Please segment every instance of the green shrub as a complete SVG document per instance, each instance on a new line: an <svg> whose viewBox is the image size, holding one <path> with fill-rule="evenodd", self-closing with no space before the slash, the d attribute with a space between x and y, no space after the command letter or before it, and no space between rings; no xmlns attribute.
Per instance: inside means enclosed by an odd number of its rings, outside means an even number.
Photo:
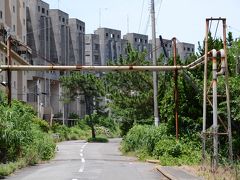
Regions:
<svg viewBox="0 0 240 180"><path fill-rule="evenodd" d="M200 144L197 138L197 136L187 137L181 139L177 142L175 138L168 133L166 125L162 124L159 127L138 125L134 126L128 133L122 142L122 147L121 147L124 152L136 152L136 154L140 159L144 159L150 156L152 156L160 160L161 165L171 165L192 164L196 164L200 162L201 158L201 151Z"/></svg>
<svg viewBox="0 0 240 180"><path fill-rule="evenodd" d="M45 121L37 118L35 118L34 117L33 122L40 127L42 131L47 132L49 132L50 128L49 124L47 124L49 123Z"/></svg>
<svg viewBox="0 0 240 180"><path fill-rule="evenodd" d="M165 125L163 123L161 126L157 127L145 125L137 125L132 128L128 133L124 139L123 143L122 144L122 148L125 152L134 151L144 148L150 155L153 150L155 146L159 139L160 139L167 136L167 130Z"/></svg>
<svg viewBox="0 0 240 180"><path fill-rule="evenodd" d="M98 136L108 137L109 138L113 137L113 133L107 128L103 126L99 126L101 127L95 127L96 133Z"/></svg>
<svg viewBox="0 0 240 180"><path fill-rule="evenodd" d="M87 140L89 142L93 142L106 143L108 142L108 139L104 137L100 137L92 138L92 137Z"/></svg>
<svg viewBox="0 0 240 180"><path fill-rule="evenodd" d="M13 100L11 108L3 103L0 104L0 145L0 163L2 163L0 166L0 176L4 176L8 175L17 169L25 166L29 164L35 164L42 160L49 160L54 156L55 152L55 144L52 138L48 133L49 127L47 123L41 120L37 119L34 112L32 108L24 103ZM18 159L21 158L21 160Z"/></svg>

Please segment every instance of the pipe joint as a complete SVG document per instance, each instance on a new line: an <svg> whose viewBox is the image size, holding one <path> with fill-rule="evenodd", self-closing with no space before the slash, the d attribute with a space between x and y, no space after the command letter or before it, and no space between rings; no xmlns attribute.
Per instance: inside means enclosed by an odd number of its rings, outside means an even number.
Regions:
<svg viewBox="0 0 240 180"><path fill-rule="evenodd" d="M225 58L225 53L224 49L221 49L220 52L221 57L224 58Z"/></svg>
<svg viewBox="0 0 240 180"><path fill-rule="evenodd" d="M217 53L216 49L214 49L210 52L212 52L212 57L215 58L217 57Z"/></svg>

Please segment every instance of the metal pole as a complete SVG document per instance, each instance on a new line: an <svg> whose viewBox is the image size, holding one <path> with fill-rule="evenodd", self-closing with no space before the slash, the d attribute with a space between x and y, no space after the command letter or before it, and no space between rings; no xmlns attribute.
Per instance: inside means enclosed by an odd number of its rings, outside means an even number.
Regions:
<svg viewBox="0 0 240 180"><path fill-rule="evenodd" d="M39 119L41 115L40 114L40 81L38 78L37 83L37 109L38 117Z"/></svg>
<svg viewBox="0 0 240 180"><path fill-rule="evenodd" d="M12 80L12 74L10 69L8 69L7 72L8 81L7 85L8 89L7 87L8 99L8 105L11 106L12 92L11 86ZM12 65L11 52L11 36L9 36L7 40L7 55L8 65L10 66Z"/></svg>
<svg viewBox="0 0 240 180"><path fill-rule="evenodd" d="M218 164L218 130L218 126L217 117L218 119L217 110L217 61L216 56L217 58L217 54L216 50L212 50L212 65L213 81L212 85L213 95L213 171L215 172L217 168Z"/></svg>
<svg viewBox="0 0 240 180"><path fill-rule="evenodd" d="M228 66L227 55L227 51L226 34L226 27L227 29L226 23L226 19L223 19L223 39L225 55L225 60L226 70L225 77L226 93L227 107L227 111L228 127L228 131L229 147L229 159L231 163L233 162L233 158L232 141L232 134L231 123L231 119L230 112L231 114L230 105L230 95L229 90L228 75L229 77L228 70Z"/></svg>
<svg viewBox="0 0 240 180"><path fill-rule="evenodd" d="M208 55L207 57L208 53L208 38L209 24L209 20L206 20L206 24L205 41L205 58L204 63L205 61L204 68L204 84L203 101L203 126L202 135L203 141L202 154L203 162L205 162L206 156L206 133L205 135L206 131L206 112L207 108L206 110L207 96L207 71Z"/></svg>
<svg viewBox="0 0 240 180"><path fill-rule="evenodd" d="M154 96L153 94L154 102L154 118L155 126L157 126L159 125L159 121L158 106L158 81L157 72L155 71L153 71L153 86ZM155 18L155 11L154 0L151 0L151 11L152 27L152 37L153 53L153 66L155 66L157 65L157 61L156 44L156 35Z"/></svg>
<svg viewBox="0 0 240 180"><path fill-rule="evenodd" d="M174 79L175 85L174 92L175 108L175 122L176 126L175 124L176 128L176 139L177 141L179 136L179 132L178 121L179 121L178 116L178 71L179 70L175 69L174 74ZM178 65L177 64L177 52L176 43L176 39L175 37L172 39L173 43L173 50L174 66Z"/></svg>

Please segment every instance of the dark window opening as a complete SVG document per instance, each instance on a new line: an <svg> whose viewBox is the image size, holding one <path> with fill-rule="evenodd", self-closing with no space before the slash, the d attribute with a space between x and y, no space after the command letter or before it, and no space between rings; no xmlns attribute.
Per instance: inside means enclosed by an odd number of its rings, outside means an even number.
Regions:
<svg viewBox="0 0 240 180"><path fill-rule="evenodd" d="M62 18L62 22L65 22L65 18Z"/></svg>
<svg viewBox="0 0 240 180"><path fill-rule="evenodd" d="M137 42L137 38L135 38L135 42Z"/></svg>
<svg viewBox="0 0 240 180"><path fill-rule="evenodd" d="M106 37L108 37L108 33L106 33Z"/></svg>
<svg viewBox="0 0 240 180"><path fill-rule="evenodd" d="M46 9L42 8L42 13L45 14L45 10Z"/></svg>
<svg viewBox="0 0 240 180"><path fill-rule="evenodd" d="M0 19L2 19L3 14L1 10L0 13Z"/></svg>
<svg viewBox="0 0 240 180"><path fill-rule="evenodd" d="M40 12L40 6L38 6L38 12Z"/></svg>
<svg viewBox="0 0 240 180"><path fill-rule="evenodd" d="M187 51L190 51L190 48L187 48Z"/></svg>

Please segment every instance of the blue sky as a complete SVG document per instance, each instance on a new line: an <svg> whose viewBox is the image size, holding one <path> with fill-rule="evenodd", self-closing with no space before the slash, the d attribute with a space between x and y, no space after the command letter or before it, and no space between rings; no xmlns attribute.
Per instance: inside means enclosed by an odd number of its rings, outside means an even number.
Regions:
<svg viewBox="0 0 240 180"><path fill-rule="evenodd" d="M196 44L204 38L205 26L205 17L227 17L227 25L230 26L228 30L233 32L235 37L240 37L240 0L155 0L157 25L157 37L160 33L163 37L163 38L170 39L175 36L179 41L192 43ZM150 35L151 36L150 22L148 24L150 4L150 0L71 0L44 0L50 4L50 8L58 8L68 13L72 17L82 20L86 23L86 33L93 33L99 26L99 13L101 8L101 27L105 27L122 30L122 35L128 32L133 32ZM217 23L212 24L212 33L215 34ZM221 28L219 28L216 36L220 36Z"/></svg>

